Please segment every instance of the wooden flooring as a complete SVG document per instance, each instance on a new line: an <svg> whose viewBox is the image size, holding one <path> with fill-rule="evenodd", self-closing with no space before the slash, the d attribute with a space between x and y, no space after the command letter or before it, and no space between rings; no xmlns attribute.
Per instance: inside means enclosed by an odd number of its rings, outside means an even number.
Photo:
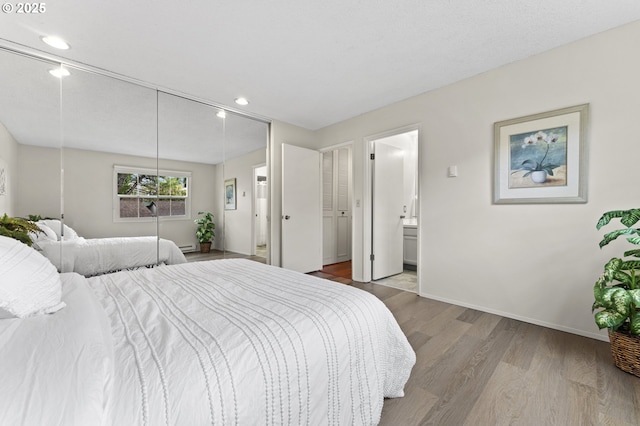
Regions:
<svg viewBox="0 0 640 426"><path fill-rule="evenodd" d="M613 364L608 343L574 335L486 313L420 297L415 294L371 283L346 282L342 277L324 277L360 288L379 297L393 313L416 353L417 361L405 389L405 397L385 400L380 425L397 426L422 425L458 426L467 425L557 425L561 426L588 425L640 426L640 378L623 372Z"/></svg>
<svg viewBox="0 0 640 426"><path fill-rule="evenodd" d="M344 262L336 263L334 264L324 265L321 271L326 274L351 279L352 275L352 261L346 261Z"/></svg>

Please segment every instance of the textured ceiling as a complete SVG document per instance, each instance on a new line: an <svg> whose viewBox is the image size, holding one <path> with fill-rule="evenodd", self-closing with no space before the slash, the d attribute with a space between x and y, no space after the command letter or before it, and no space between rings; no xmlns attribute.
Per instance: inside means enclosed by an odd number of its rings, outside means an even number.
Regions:
<svg viewBox="0 0 640 426"><path fill-rule="evenodd" d="M602 31L640 19L640 0L483 0L406 0L402 1L350 0L195 1L189 2L112 0L106 1L66 0L46 3L46 12L38 15L0 13L0 42L14 47L20 45L39 50L223 105L233 105L234 97L245 96L252 102L247 106L238 108L257 115L315 129L323 127ZM60 35L72 45L70 50L61 52L44 45L38 37L47 34Z"/></svg>

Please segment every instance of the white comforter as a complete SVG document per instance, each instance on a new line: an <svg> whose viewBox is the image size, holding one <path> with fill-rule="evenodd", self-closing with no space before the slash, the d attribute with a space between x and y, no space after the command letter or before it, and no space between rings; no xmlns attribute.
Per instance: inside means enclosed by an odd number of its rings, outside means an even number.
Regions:
<svg viewBox="0 0 640 426"><path fill-rule="evenodd" d="M375 424L379 421L384 397L400 397L415 360L415 355L391 313L377 298L363 291L344 285L246 260L233 259L185 264L104 275L86 279L109 316L113 335L115 364L114 392L107 409L110 424L173 425L316 425Z"/></svg>
<svg viewBox="0 0 640 426"><path fill-rule="evenodd" d="M109 321L99 302L88 286L84 277L74 273L61 274L62 286L62 299L67 306L54 314L37 316L21 319L0 319L0 425L47 425L54 426L110 424L106 409L108 400L112 394L110 388L113 376L113 349Z"/></svg>
<svg viewBox="0 0 640 426"><path fill-rule="evenodd" d="M85 276L91 276L121 270L153 265L158 262L168 264L177 264L186 262L185 256L173 241L162 239L152 236L147 237L125 237L86 239L81 237L66 241L39 241L38 245L41 251L56 267L61 272L76 272Z"/></svg>

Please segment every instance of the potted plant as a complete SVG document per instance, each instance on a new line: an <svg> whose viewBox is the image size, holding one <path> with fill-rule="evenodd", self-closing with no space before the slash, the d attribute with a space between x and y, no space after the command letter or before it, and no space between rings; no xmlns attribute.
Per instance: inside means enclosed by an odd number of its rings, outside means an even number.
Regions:
<svg viewBox="0 0 640 426"><path fill-rule="evenodd" d="M594 285L594 293L595 301L591 311L599 310L595 314L595 322L600 329L608 328L612 354L617 367L625 371L640 377L640 275L635 271L640 271L640 261L633 258L640 258L640 249L625 250L622 258L613 258L605 264L603 273ZM609 223L613 218L619 218L621 223L625 228L619 229L606 233L599 244L601 248L623 235L627 237L627 241L635 245L640 245L640 228L632 228L640 219L640 209L630 209L628 210L615 210L604 213L597 223L598 230Z"/></svg>
<svg viewBox="0 0 640 426"><path fill-rule="evenodd" d="M1 219L0 217L0 235L16 239L31 247L33 243L29 234L30 232L37 233L41 232L40 228L34 223L26 219L14 217L9 217L5 213Z"/></svg>
<svg viewBox="0 0 640 426"><path fill-rule="evenodd" d="M209 212L198 212L199 217L201 215L203 216L193 221L197 224L196 236L200 244L200 249L201 253L209 253L211 247L212 241L215 236L214 232L215 226L213 219L213 214Z"/></svg>

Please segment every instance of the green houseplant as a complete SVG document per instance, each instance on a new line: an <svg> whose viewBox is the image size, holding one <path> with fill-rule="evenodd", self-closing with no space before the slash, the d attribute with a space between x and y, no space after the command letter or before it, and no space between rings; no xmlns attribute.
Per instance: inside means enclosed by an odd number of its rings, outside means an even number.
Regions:
<svg viewBox="0 0 640 426"><path fill-rule="evenodd" d="M638 272L640 268L640 248L624 251L623 257L614 257L605 264L603 273L596 282L594 286L594 303L591 311L599 310L595 314L595 322L600 329L608 328L613 356L617 366L623 370L640 377L640 277ZM605 234L599 244L601 248L622 236L626 236L627 241L634 245L640 245L640 228L633 228L640 219L640 209L610 211L603 214L596 225L598 231L616 217L625 228L614 230Z"/></svg>
<svg viewBox="0 0 640 426"><path fill-rule="evenodd" d="M193 221L197 224L196 232L196 236L200 245L200 251L203 253L209 253L210 251L212 241L215 236L214 229L215 229L215 225L213 221L213 214L209 212L198 212L198 216L202 216Z"/></svg>
<svg viewBox="0 0 640 426"><path fill-rule="evenodd" d="M37 233L41 232L40 228L34 223L26 219L14 217L9 217L5 213L1 219L0 217L0 235L16 239L32 247L33 243L29 235L30 232Z"/></svg>

